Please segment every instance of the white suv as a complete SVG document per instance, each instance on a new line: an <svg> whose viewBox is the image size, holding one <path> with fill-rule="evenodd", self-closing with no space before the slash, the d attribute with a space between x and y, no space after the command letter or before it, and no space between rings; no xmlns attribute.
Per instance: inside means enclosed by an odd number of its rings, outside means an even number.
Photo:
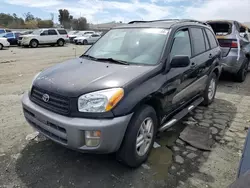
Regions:
<svg viewBox="0 0 250 188"><path fill-rule="evenodd" d="M40 30L36 30L32 33L27 35L24 35L19 38L21 46L30 46L34 48L35 48L39 45L53 45L57 44L59 46L64 46L65 43L68 42L68 35L66 30L64 29L38 29Z"/></svg>

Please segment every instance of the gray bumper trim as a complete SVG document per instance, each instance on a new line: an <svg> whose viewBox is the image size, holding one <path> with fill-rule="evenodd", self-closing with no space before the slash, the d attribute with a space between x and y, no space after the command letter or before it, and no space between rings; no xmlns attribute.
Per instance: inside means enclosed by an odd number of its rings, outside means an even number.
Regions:
<svg viewBox="0 0 250 188"><path fill-rule="evenodd" d="M24 115L28 122L35 128L40 132L50 139L67 147L85 152L104 153L109 153L117 151L119 148L123 139L126 129L131 118L133 114L128 115L111 119L93 119L79 118L69 117L63 116L47 110L39 106L32 102L29 98L28 93L25 93L22 99L22 103L24 111ZM101 130L101 138L99 146L95 147L88 147L84 144L85 142L85 130Z"/></svg>

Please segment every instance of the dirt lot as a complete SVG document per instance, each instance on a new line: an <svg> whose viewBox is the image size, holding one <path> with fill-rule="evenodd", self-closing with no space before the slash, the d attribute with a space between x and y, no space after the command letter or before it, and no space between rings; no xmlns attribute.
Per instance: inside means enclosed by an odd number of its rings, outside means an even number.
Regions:
<svg viewBox="0 0 250 188"><path fill-rule="evenodd" d="M43 188L52 187L122 187L180 187L192 187L196 188L205 187L222 188L226 187L235 180L246 133L245 127L249 127L250 101L250 74L245 82L241 84L232 82L229 77L220 81L215 102L208 108L199 107L182 122L163 134L157 141L162 147L153 150L147 163L136 169L129 169L115 161L114 155L95 155L83 154L66 149L48 140L43 141L35 139L27 141L26 136L34 132L24 119L20 100L23 93L29 89L33 76L38 72L50 66L75 57L81 54L88 47L70 45L66 47L45 47L34 49L11 48L7 50L0 51L0 187L39 187ZM211 152L205 152L189 146L178 138L179 134L185 126L193 124L203 127L211 127L211 136L216 142Z"/></svg>

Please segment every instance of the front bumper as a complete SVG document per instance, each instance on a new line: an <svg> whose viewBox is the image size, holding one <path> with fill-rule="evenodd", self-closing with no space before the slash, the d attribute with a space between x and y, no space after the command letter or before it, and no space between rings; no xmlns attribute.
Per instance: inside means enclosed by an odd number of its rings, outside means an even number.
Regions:
<svg viewBox="0 0 250 188"><path fill-rule="evenodd" d="M99 153L111 153L117 151L119 148L123 139L126 129L131 118L132 114L124 116L111 119L96 119L76 118L63 116L52 112L45 109L37 105L30 100L28 93L25 93L22 99L22 103L25 117L29 124L36 129L41 133L50 139L69 148L77 150L84 152ZM97 131L97 130L101 131L100 144L96 147L87 147L85 144L85 131Z"/></svg>

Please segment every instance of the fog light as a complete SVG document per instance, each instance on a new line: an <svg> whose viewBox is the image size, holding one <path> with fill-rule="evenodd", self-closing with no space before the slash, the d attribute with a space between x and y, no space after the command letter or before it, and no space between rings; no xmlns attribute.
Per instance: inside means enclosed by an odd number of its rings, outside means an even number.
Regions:
<svg viewBox="0 0 250 188"><path fill-rule="evenodd" d="M99 145L100 143L101 131L85 131L85 142L86 146L93 147L95 147Z"/></svg>

